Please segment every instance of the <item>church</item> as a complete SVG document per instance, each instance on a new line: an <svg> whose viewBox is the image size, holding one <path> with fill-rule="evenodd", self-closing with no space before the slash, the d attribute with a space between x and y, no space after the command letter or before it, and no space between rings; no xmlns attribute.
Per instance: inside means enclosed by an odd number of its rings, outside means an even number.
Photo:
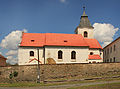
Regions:
<svg viewBox="0 0 120 89"><path fill-rule="evenodd" d="M94 27L91 24L85 12L85 8L80 19L80 23L79 26L77 26L75 30L75 34L70 34L52 33L24 33L23 31L22 35L21 40L18 51L18 65L27 65L38 64L38 62L41 64L60 64L77 63L99 63L103 62L103 50L101 46L97 40L95 38L94 40L94 35L93 31Z"/></svg>

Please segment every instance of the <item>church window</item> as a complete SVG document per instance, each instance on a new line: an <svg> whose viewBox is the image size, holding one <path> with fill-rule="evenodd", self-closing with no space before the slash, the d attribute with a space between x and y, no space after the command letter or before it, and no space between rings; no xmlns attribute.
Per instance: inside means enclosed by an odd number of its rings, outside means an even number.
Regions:
<svg viewBox="0 0 120 89"><path fill-rule="evenodd" d="M62 59L63 52L60 50L58 52L58 59Z"/></svg>
<svg viewBox="0 0 120 89"><path fill-rule="evenodd" d="M73 51L71 53L71 59L76 59L76 53L77 52Z"/></svg>
<svg viewBox="0 0 120 89"><path fill-rule="evenodd" d="M90 52L90 55L93 55L93 52Z"/></svg>
<svg viewBox="0 0 120 89"><path fill-rule="evenodd" d="M34 52L32 51L30 51L30 56L34 56Z"/></svg>
<svg viewBox="0 0 120 89"><path fill-rule="evenodd" d="M85 30L84 35L84 37L88 37L88 34Z"/></svg>

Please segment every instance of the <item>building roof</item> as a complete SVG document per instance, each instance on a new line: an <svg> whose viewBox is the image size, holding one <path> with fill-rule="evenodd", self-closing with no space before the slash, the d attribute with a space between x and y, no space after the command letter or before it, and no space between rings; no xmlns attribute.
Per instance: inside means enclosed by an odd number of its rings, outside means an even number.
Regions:
<svg viewBox="0 0 120 89"><path fill-rule="evenodd" d="M85 42L83 37L81 36L83 35L71 34L64 34L50 33L23 33L22 40L20 46L39 46L37 47L48 46L46 45L51 46L88 46L86 42Z"/></svg>
<svg viewBox="0 0 120 89"><path fill-rule="evenodd" d="M88 59L92 59L90 60L95 59L103 59L99 56L101 55L96 55L98 54L94 55L89 55Z"/></svg>
<svg viewBox="0 0 120 89"><path fill-rule="evenodd" d="M66 34L50 33L23 33L22 38L22 40L20 46L31 46L36 47L51 46L84 46L92 48L102 48L97 40L93 39L84 39L82 35L80 34Z"/></svg>
<svg viewBox="0 0 120 89"><path fill-rule="evenodd" d="M85 40L89 46L89 48L98 48L102 49L101 45L99 43L96 39L91 39L85 38Z"/></svg>
<svg viewBox="0 0 120 89"><path fill-rule="evenodd" d="M93 27L90 22L87 15L85 14L85 10L84 8L83 14L80 19L80 23L78 27L76 28L93 28Z"/></svg>
<svg viewBox="0 0 120 89"><path fill-rule="evenodd" d="M6 58L0 54L0 59L4 59L7 60L7 58Z"/></svg>

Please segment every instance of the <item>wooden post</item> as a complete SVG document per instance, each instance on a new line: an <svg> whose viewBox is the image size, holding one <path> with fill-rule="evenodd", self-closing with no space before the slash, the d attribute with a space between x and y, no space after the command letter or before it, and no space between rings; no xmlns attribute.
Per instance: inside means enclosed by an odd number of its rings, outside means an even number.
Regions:
<svg viewBox="0 0 120 89"><path fill-rule="evenodd" d="M40 83L40 70L39 57L39 48L37 49L38 57L38 74L37 79L37 83Z"/></svg>

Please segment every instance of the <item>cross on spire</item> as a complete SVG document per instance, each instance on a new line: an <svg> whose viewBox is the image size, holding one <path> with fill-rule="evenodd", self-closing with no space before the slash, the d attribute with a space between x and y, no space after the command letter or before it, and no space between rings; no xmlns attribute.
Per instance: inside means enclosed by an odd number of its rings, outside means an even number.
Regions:
<svg viewBox="0 0 120 89"><path fill-rule="evenodd" d="M83 6L83 15L81 16L87 16L85 13L85 6Z"/></svg>
<svg viewBox="0 0 120 89"><path fill-rule="evenodd" d="M83 10L85 11L85 6L83 6Z"/></svg>

